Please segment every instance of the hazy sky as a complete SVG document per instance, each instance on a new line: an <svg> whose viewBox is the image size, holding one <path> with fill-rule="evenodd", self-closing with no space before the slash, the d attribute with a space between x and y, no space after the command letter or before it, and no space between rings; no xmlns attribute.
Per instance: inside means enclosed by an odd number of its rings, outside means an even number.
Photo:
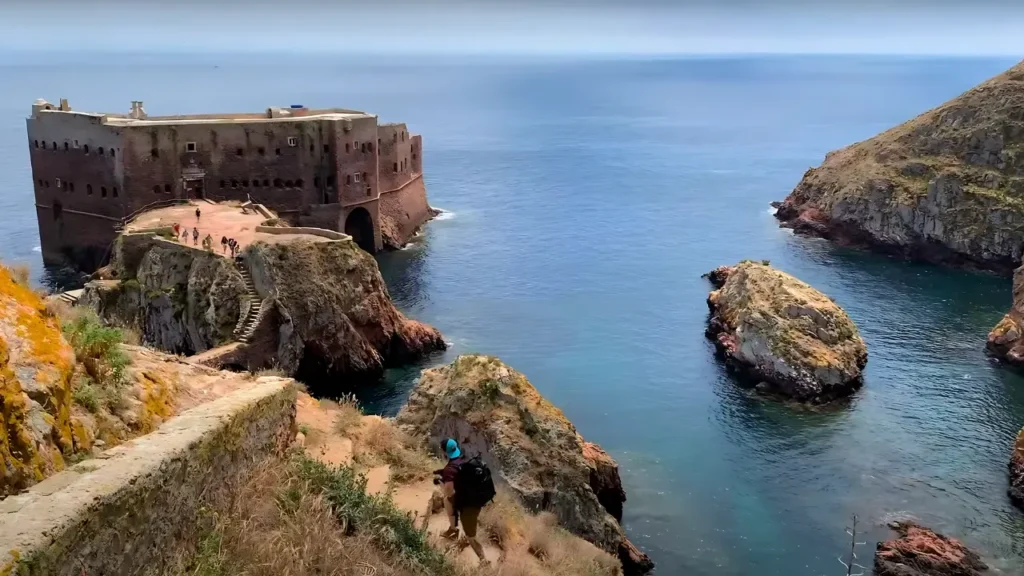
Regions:
<svg viewBox="0 0 1024 576"><path fill-rule="evenodd" d="M205 0L124 1L108 0L0 0L0 48L98 50L323 50L379 52L536 53L574 54L779 53L989 54L1024 56L1024 0L934 0L929 2L905 0L847 2L788 0L714 0L555 1L523 0L433 1L368 0L363 2L315 0Z"/></svg>

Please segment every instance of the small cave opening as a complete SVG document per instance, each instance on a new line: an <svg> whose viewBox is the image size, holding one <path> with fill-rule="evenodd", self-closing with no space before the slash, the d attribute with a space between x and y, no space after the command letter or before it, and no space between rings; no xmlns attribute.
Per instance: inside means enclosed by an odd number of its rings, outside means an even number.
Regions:
<svg viewBox="0 0 1024 576"><path fill-rule="evenodd" d="M309 394L318 399L335 399L347 393L354 392L359 388L378 382L382 376L382 372L372 370L359 372L339 363L331 361L328 355L314 345L306 344L296 371L294 378L305 385Z"/></svg>

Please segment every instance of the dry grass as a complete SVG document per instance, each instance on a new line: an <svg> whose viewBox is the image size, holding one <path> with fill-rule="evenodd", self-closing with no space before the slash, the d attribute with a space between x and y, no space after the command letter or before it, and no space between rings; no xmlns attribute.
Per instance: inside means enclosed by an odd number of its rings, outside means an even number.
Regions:
<svg viewBox="0 0 1024 576"><path fill-rule="evenodd" d="M503 559L493 572L498 576L544 576L549 575L572 576L610 576L621 574L621 565L617 559L587 542L574 536L558 526L556 517L550 513L530 514L505 490L499 490L495 499L481 512L480 523L485 535L503 550Z"/></svg>
<svg viewBox="0 0 1024 576"><path fill-rule="evenodd" d="M207 516L197 536L198 544L194 554L180 560L163 574L183 576L225 576L239 574L250 576L301 576L322 574L364 576L370 574L377 576L406 576L414 573L395 564L379 551L366 533L347 536L322 494L317 494L298 478L293 467L281 462L270 462L259 467L242 482L220 514Z"/></svg>
<svg viewBox="0 0 1024 576"><path fill-rule="evenodd" d="M369 465L376 463L387 464L391 469L391 477L394 481L402 483L424 479L437 467L436 463L415 440L397 428L390 422L382 420L370 421L361 431L360 437L356 444L355 456L361 463Z"/></svg>
<svg viewBox="0 0 1024 576"><path fill-rule="evenodd" d="M17 264L7 267L14 282L19 285L30 289L30 270L28 266L23 264Z"/></svg>
<svg viewBox="0 0 1024 576"><path fill-rule="evenodd" d="M281 368L277 366L272 367L263 369L253 372L252 375L254 378L265 377L278 377L283 378L288 376Z"/></svg>
<svg viewBox="0 0 1024 576"><path fill-rule="evenodd" d="M339 398L336 402L332 402L335 414L334 425L335 431L345 437L352 429L360 424L363 416L362 412L354 395L350 394L346 394Z"/></svg>

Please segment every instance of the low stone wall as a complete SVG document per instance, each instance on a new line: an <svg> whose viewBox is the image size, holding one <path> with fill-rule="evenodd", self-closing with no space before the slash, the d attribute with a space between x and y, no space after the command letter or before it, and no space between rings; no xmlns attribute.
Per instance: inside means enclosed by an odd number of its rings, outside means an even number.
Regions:
<svg viewBox="0 0 1024 576"><path fill-rule="evenodd" d="M255 226L255 232L260 233L283 235L305 234L318 236L336 240L351 240L351 236L343 233L320 228L306 227L285 227Z"/></svg>
<svg viewBox="0 0 1024 576"><path fill-rule="evenodd" d="M168 421L155 432L111 449L95 459L84 461L40 483L24 493L0 501L0 576L24 576L41 574L65 576L139 574L163 565L196 543L190 540L202 508L210 506L234 487L237 476L265 458L283 454L295 433L295 387L291 379L268 377L257 379L251 386L195 408Z"/></svg>

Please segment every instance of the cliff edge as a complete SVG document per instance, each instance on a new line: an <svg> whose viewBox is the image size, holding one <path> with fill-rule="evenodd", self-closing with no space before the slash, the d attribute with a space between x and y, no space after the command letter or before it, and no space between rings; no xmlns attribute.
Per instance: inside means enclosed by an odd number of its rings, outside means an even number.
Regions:
<svg viewBox="0 0 1024 576"><path fill-rule="evenodd" d="M733 267L721 267L706 275L718 289L709 293L708 302L711 313L706 334L713 342L730 369L735 369L758 382L758 390L773 392L801 401L820 403L848 395L861 386L861 373L867 361L867 350L856 326L846 313L827 296L790 275L760 263L745 261Z"/></svg>
<svg viewBox="0 0 1024 576"><path fill-rule="evenodd" d="M954 99L882 134L828 154L821 166L808 170L794 191L778 207L776 217L797 232L821 236L843 244L858 245L931 262L988 269L1007 274L1021 261L1024 225L1024 61Z"/></svg>
<svg viewBox="0 0 1024 576"><path fill-rule="evenodd" d="M400 428L417 437L427 438L430 446L437 446L443 437L456 438L468 454L481 456L505 486L530 510L552 512L562 527L618 557L626 575L646 573L654 567L650 559L630 542L619 523L625 496L615 461L596 445L585 441L560 410L544 399L524 376L491 356L463 355L449 365L424 371L409 399L395 420Z"/></svg>

